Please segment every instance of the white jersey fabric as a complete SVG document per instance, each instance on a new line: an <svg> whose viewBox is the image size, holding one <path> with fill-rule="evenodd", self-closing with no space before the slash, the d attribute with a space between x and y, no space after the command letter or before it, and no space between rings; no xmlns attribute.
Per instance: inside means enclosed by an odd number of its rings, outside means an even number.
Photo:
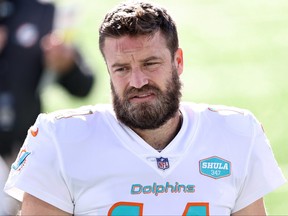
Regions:
<svg viewBox="0 0 288 216"><path fill-rule="evenodd" d="M135 132L118 121L110 105L99 105L72 110L46 114L40 114L35 124L30 130L16 161L13 165L5 188L6 192L18 199L22 199L24 191L61 209L75 215L228 215L243 208L272 191L284 183L285 179L275 160L269 143L259 123L249 111L235 108L220 106L215 106L211 108L207 105L181 103L181 111L184 117L181 129L177 135L163 151L159 152L154 149L138 136Z"/></svg>

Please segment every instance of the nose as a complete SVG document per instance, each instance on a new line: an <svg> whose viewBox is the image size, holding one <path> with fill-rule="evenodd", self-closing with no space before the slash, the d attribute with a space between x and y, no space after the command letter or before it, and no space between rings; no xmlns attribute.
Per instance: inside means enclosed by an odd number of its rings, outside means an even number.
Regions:
<svg viewBox="0 0 288 216"><path fill-rule="evenodd" d="M130 86L131 86L135 88L140 88L147 84L148 84L149 80L148 82L148 76L139 68L132 70L130 80Z"/></svg>

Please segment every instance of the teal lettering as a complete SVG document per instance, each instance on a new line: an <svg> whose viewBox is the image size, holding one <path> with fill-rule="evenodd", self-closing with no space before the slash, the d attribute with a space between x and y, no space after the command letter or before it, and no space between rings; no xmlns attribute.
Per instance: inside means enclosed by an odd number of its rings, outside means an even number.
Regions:
<svg viewBox="0 0 288 216"><path fill-rule="evenodd" d="M148 194L152 192L152 187L150 186L144 186L143 189L143 194Z"/></svg>
<svg viewBox="0 0 288 216"><path fill-rule="evenodd" d="M166 182L166 187L165 192L168 193L169 187L171 189L171 193L175 192L175 187L168 182Z"/></svg>
<svg viewBox="0 0 288 216"><path fill-rule="evenodd" d="M133 184L131 188L131 194L140 194L142 190L142 185L138 184Z"/></svg>
<svg viewBox="0 0 288 216"><path fill-rule="evenodd" d="M168 182L167 181L164 185L160 184L154 183L151 185L146 185L144 186L140 184L133 184L131 187L131 191L129 192L133 195L146 194L153 194L156 196L160 195L158 194L169 193L194 193L195 191L195 187L194 185L190 185L180 184L177 182L175 182L175 185L173 185Z"/></svg>
<svg viewBox="0 0 288 216"><path fill-rule="evenodd" d="M187 185L187 189L186 192L190 193L194 193L195 191L195 185Z"/></svg>

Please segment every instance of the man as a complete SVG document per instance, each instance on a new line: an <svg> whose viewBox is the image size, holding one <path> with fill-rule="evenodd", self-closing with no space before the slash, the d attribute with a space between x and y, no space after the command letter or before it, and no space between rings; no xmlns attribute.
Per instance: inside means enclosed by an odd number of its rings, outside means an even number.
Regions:
<svg viewBox="0 0 288 216"><path fill-rule="evenodd" d="M165 9L149 3L123 3L106 15L100 29L99 45L109 71L113 100L113 109L108 105L100 105L40 115L31 129L16 161L13 165L5 190L11 195L23 201L22 208L23 215L185 215L265 215L263 196L283 184L285 180L275 160L269 144L260 124L249 111L221 106L211 106L185 103L180 103L181 85L179 78L183 71L183 52L178 46L178 38L175 24Z"/></svg>

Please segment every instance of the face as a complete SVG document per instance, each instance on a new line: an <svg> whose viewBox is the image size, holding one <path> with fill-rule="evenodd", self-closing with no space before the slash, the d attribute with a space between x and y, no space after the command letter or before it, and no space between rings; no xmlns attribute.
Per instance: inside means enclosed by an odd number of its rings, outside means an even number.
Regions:
<svg viewBox="0 0 288 216"><path fill-rule="evenodd" d="M166 45L166 41L160 33L156 33L153 37L142 36L132 38L127 36L116 39L114 38L106 38L104 45L103 51L110 76L111 85L114 109L119 120L130 127L140 129L154 129L163 125L168 120L175 115L179 107L179 102L181 95L180 91L181 85L179 77L183 70L183 59L181 48L175 54L175 56L172 60L171 54Z"/></svg>

